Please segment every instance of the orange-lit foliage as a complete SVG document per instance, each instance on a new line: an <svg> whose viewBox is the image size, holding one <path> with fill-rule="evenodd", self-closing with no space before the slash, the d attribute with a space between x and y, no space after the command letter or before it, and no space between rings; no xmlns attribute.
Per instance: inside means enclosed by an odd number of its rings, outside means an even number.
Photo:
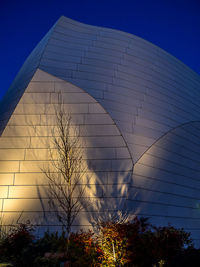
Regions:
<svg viewBox="0 0 200 267"><path fill-rule="evenodd" d="M108 222L102 223L101 228L101 237L102 249L104 253L103 266L122 266L131 264L133 257L131 249L132 249L132 244L139 241L140 237L138 236L147 230L148 224L146 223L147 219L140 219L140 220L136 217L132 223L129 222L125 223Z"/></svg>
<svg viewBox="0 0 200 267"><path fill-rule="evenodd" d="M70 255L70 259L72 263L75 266L101 266L101 262L103 257L103 253L102 250L99 245L96 237L95 237L93 232L91 231L85 232L81 231L78 233L72 233L70 236L69 247Z"/></svg>
<svg viewBox="0 0 200 267"><path fill-rule="evenodd" d="M157 265L161 261L165 263L165 266L169 266L177 255L182 252L185 246L189 246L192 244L189 233L187 233L182 229L177 229L171 226L163 227L156 227L149 224L147 218L138 218L136 217L133 222L121 223L108 222L102 224L101 232L102 248L104 255L102 262L104 266L139 266L143 267Z"/></svg>

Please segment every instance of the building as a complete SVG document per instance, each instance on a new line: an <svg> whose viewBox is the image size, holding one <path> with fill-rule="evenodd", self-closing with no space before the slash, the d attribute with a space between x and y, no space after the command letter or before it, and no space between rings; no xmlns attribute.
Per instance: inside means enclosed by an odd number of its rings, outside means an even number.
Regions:
<svg viewBox="0 0 200 267"><path fill-rule="evenodd" d="M9 224L17 218L35 220L41 225L41 229L48 227L54 229L59 226L49 218L47 223L43 221L43 212L37 189L46 187L41 167L49 160L46 142L49 138L49 126L54 126L54 106L59 103L60 92L67 111L71 113L74 122L78 128L85 147L88 163L92 177L90 188L93 195L103 201L102 210L114 212L124 207L134 214L150 217L153 224L164 225L170 223L176 227L183 227L192 233L194 239L200 239L200 76L177 59L158 47L134 35L115 30L87 25L74 21L62 16L40 42L26 60L1 103L0 112L1 126L0 149L0 203L4 224ZM89 227L88 211L82 213L75 225Z"/></svg>

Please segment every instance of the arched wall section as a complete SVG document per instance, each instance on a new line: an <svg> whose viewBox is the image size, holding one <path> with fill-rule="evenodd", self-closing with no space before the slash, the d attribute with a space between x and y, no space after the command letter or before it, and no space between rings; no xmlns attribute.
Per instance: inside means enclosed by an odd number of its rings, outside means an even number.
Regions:
<svg viewBox="0 0 200 267"><path fill-rule="evenodd" d="M73 123L72 128L74 127L78 130L84 151L84 158L89 167L85 175L86 177L85 184L89 180L87 196L92 199L92 205L89 210L82 212L75 222L75 227L89 227L96 211L96 204L98 203L98 212L114 212L126 201L128 189L131 181L132 167L132 162L130 154L122 136L110 116L95 99L78 87L39 70L37 70L12 115L0 139L0 199L1 211L3 218L3 223L8 224L17 220L22 212L22 216L20 220L28 219L35 223L39 224L43 227L57 227L59 223L54 220L48 206L48 200L44 190L47 188L47 181L42 170L46 166L50 165L49 145L51 146L52 133L51 129L56 127L55 111L55 107L60 104L60 94L66 114L70 113L72 118ZM44 212L41 205L40 194L41 194L46 211L47 222L43 219Z"/></svg>
<svg viewBox="0 0 200 267"><path fill-rule="evenodd" d="M131 208L132 210L134 206L137 208L139 204L138 214L150 217L153 222L159 225L170 223L174 226L183 228L191 232L194 239L199 239L200 233L200 227L199 223L200 219L200 149L200 122L198 121L184 124L172 130L161 138L147 150L134 166L133 183L130 190Z"/></svg>

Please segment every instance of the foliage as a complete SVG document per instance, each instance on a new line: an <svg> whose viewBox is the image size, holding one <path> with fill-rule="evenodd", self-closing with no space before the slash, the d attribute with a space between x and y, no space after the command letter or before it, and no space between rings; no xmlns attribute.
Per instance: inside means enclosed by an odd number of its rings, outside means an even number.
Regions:
<svg viewBox="0 0 200 267"><path fill-rule="evenodd" d="M132 223L128 222L124 223L107 222L102 224L101 233L101 242L104 255L102 262L104 266L138 266L142 267L151 266L169 266L177 255L182 251L183 251L185 246L191 246L190 234L183 231L183 229L177 229L171 226L163 227L156 227L149 224L147 218L140 218L135 217Z"/></svg>
<svg viewBox="0 0 200 267"><path fill-rule="evenodd" d="M103 257L103 252L100 247L97 240L97 237L95 237L93 232L91 231L85 232L81 231L78 233L72 233L70 237L70 261L73 267L74 266L101 266L101 261Z"/></svg>
<svg viewBox="0 0 200 267"><path fill-rule="evenodd" d="M0 260L3 261L7 261L12 262L15 266L19 266L21 266L19 267L26 266L25 262L28 257L30 261L30 257L28 252L30 248L31 248L33 243L34 237L32 234L33 229L31 225L28 223L24 224L21 224L17 226L12 229L10 229L10 231L5 238L1 240L0 247Z"/></svg>
<svg viewBox="0 0 200 267"><path fill-rule="evenodd" d="M65 232L62 232L60 236L58 233L59 232L54 232L50 233L48 230L47 232L45 232L43 237L36 241L35 245L35 249L36 247L42 256L43 255L47 252L64 252L66 248L66 239Z"/></svg>
<svg viewBox="0 0 200 267"><path fill-rule="evenodd" d="M126 233L123 231L126 231L125 226L121 224L117 224L110 222L106 222L108 223L103 224L101 230L101 244L104 255L104 256L102 260L102 264L105 266L118 266L122 265L122 266L126 263L128 263L128 255L126 247L127 247L127 241Z"/></svg>
<svg viewBox="0 0 200 267"><path fill-rule="evenodd" d="M103 266L122 266L130 264L133 262L133 258L134 252L133 248L139 247L137 243L141 240L139 236L140 234L145 232L148 227L147 219L143 218L139 219L135 216L133 223L127 222L122 223L118 222L105 222L101 224L101 233L100 237L101 241L102 249L104 253ZM141 245L140 249L143 250L143 248ZM143 253L143 251L140 252Z"/></svg>
<svg viewBox="0 0 200 267"><path fill-rule="evenodd" d="M151 244L152 242L152 247L151 251L154 258L158 260L164 260L170 267L176 255L177 255L183 251L185 246L190 247L192 247L192 241L190 238L190 233L186 233L183 229L177 229L171 226L166 226L168 227L154 227L154 231L152 237Z"/></svg>
<svg viewBox="0 0 200 267"><path fill-rule="evenodd" d="M160 227L156 227L148 223L147 218L138 218L136 216L132 222L102 222L100 232L96 235L91 231L86 232L82 231L75 233L71 233L69 238L64 231L60 235L56 232L52 233L47 232L40 238L36 240L33 235L33 229L29 223L25 224L21 224L10 231L7 236L0 240L0 262L9 262L18 267L40 267L38 266L55 267L60 266L61 262L70 262L70 266L82 267L87 266L123 266L127 267L132 266L146 267L150 266L159 267L188 266L196 266L194 260L200 258L200 252L192 247L192 243L190 238L190 234L181 229L177 229L171 226Z"/></svg>

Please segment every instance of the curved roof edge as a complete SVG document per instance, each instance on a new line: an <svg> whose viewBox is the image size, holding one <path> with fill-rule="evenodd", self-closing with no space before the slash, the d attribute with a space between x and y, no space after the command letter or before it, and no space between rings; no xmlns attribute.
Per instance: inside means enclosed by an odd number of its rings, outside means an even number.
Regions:
<svg viewBox="0 0 200 267"><path fill-rule="evenodd" d="M198 76L199 78L200 76L200 74L195 71L180 59L175 56L169 52L150 41L147 40L141 37L125 31L107 27L103 26L97 26L86 23L72 19L63 15L57 20L56 24L57 23L62 20L72 24L78 24L76 25L87 27L91 29L96 29L103 30L109 32L115 32L118 34L120 34L129 38L131 37L134 39L136 39L143 42L144 44L151 45L153 49L158 49L158 52L164 53L165 54L178 62L183 65L193 73L193 74Z"/></svg>

